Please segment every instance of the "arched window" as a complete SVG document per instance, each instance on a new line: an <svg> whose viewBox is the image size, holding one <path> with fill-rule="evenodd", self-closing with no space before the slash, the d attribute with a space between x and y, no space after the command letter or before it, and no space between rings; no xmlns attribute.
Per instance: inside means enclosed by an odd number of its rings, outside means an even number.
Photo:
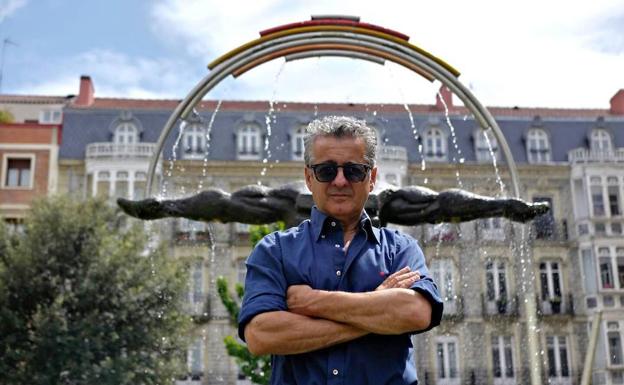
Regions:
<svg viewBox="0 0 624 385"><path fill-rule="evenodd" d="M551 161L551 151L548 136L546 132L542 129L530 129L527 135L527 158L530 163L540 163L547 162Z"/></svg>
<svg viewBox="0 0 624 385"><path fill-rule="evenodd" d="M609 133L604 129L594 129L591 134L590 141L590 147L592 151L601 152L607 152L611 150L611 138Z"/></svg>
<svg viewBox="0 0 624 385"><path fill-rule="evenodd" d="M475 152L477 161L482 162L490 162L494 159L499 160L499 150L497 141L493 134L491 130L477 129L474 134L475 144Z"/></svg>
<svg viewBox="0 0 624 385"><path fill-rule="evenodd" d="M251 124L247 124L238 130L237 141L237 149L238 159L259 159L260 155L261 136L259 127Z"/></svg>
<svg viewBox="0 0 624 385"><path fill-rule="evenodd" d="M138 130L136 126L131 123L126 122L119 124L116 128L114 132L113 142L116 144L133 144L138 142Z"/></svg>
<svg viewBox="0 0 624 385"><path fill-rule="evenodd" d="M446 137L442 130L438 128L434 127L427 130L424 134L423 150L423 154L426 160L433 161L445 161L447 157L447 143Z"/></svg>
<svg viewBox="0 0 624 385"><path fill-rule="evenodd" d="M291 142L292 160L304 160L304 138L306 130L306 126L304 124L293 130L291 136Z"/></svg>
<svg viewBox="0 0 624 385"><path fill-rule="evenodd" d="M204 126L200 124L196 123L192 123L185 127L183 131L183 158L195 158L199 156L203 156L205 152L206 146L206 134Z"/></svg>

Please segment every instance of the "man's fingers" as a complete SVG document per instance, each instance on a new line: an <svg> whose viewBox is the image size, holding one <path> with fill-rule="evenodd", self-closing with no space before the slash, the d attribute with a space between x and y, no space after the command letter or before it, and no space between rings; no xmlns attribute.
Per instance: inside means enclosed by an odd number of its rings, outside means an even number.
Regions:
<svg viewBox="0 0 624 385"><path fill-rule="evenodd" d="M381 285L376 289L378 290L392 288L406 288L410 287L413 283L420 279L420 271L410 271L410 268L407 266L400 270L387 277Z"/></svg>

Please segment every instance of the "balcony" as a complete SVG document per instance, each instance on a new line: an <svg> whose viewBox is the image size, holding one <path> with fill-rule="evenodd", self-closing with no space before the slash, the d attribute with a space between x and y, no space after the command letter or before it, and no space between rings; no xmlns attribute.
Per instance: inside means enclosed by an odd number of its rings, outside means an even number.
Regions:
<svg viewBox="0 0 624 385"><path fill-rule="evenodd" d="M484 318L492 318L513 317L517 317L519 314L519 302L517 296L512 296L506 300L489 300L481 293L482 307L482 313Z"/></svg>
<svg viewBox="0 0 624 385"><path fill-rule="evenodd" d="M613 150L590 150L583 148L578 148L568 152L568 158L570 163L584 163L607 162L624 162L624 148L620 148Z"/></svg>
<svg viewBox="0 0 624 385"><path fill-rule="evenodd" d="M567 294L569 295L558 298L553 298L541 300L538 298L536 298L538 309L538 315L543 316L572 316L575 314L574 310L572 294Z"/></svg>
<svg viewBox="0 0 624 385"><path fill-rule="evenodd" d="M394 161L407 162L408 158L407 157L407 151L405 147L401 146L395 146L381 145L378 149L378 157L379 161Z"/></svg>
<svg viewBox="0 0 624 385"><path fill-rule="evenodd" d="M85 155L86 159L109 159L142 158L151 158L156 148L156 143L144 143L122 144L107 142L99 142L97 143L91 143L87 145Z"/></svg>
<svg viewBox="0 0 624 385"><path fill-rule="evenodd" d="M533 227L531 233L531 239L541 241L564 242L568 241L569 238L567 221L565 220L558 221L552 219L552 217L545 216L543 220L540 216L533 221Z"/></svg>
<svg viewBox="0 0 624 385"><path fill-rule="evenodd" d="M444 307L443 316L445 320L462 320L464 311L463 310L464 304L463 297L459 296L454 296L453 298L444 300Z"/></svg>

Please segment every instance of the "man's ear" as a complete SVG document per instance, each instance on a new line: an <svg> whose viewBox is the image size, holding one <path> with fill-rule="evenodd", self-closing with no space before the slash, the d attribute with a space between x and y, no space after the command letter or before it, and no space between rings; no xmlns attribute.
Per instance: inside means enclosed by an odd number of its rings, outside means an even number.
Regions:
<svg viewBox="0 0 624 385"><path fill-rule="evenodd" d="M311 186L312 182L312 178L314 178L313 174L310 169L309 167L305 166L304 169L304 173L306 184L311 193L312 189Z"/></svg>
<svg viewBox="0 0 624 385"><path fill-rule="evenodd" d="M373 167L371 171L370 181L370 185L369 192L372 192L374 189L376 183L377 171L377 167Z"/></svg>

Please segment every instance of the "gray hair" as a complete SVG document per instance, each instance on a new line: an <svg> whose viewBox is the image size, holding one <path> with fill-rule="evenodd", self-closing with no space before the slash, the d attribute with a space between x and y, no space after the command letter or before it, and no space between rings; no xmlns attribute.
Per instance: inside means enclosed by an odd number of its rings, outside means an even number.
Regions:
<svg viewBox="0 0 624 385"><path fill-rule="evenodd" d="M375 130L367 125L364 120L358 120L352 117L340 116L327 116L316 120L309 123L304 138L304 161L306 165L311 165L313 161L312 156L312 146L317 137L324 136L329 136L339 138L345 137L362 138L365 144L365 152L364 157L367 164L372 167L375 166L377 143L377 138Z"/></svg>

